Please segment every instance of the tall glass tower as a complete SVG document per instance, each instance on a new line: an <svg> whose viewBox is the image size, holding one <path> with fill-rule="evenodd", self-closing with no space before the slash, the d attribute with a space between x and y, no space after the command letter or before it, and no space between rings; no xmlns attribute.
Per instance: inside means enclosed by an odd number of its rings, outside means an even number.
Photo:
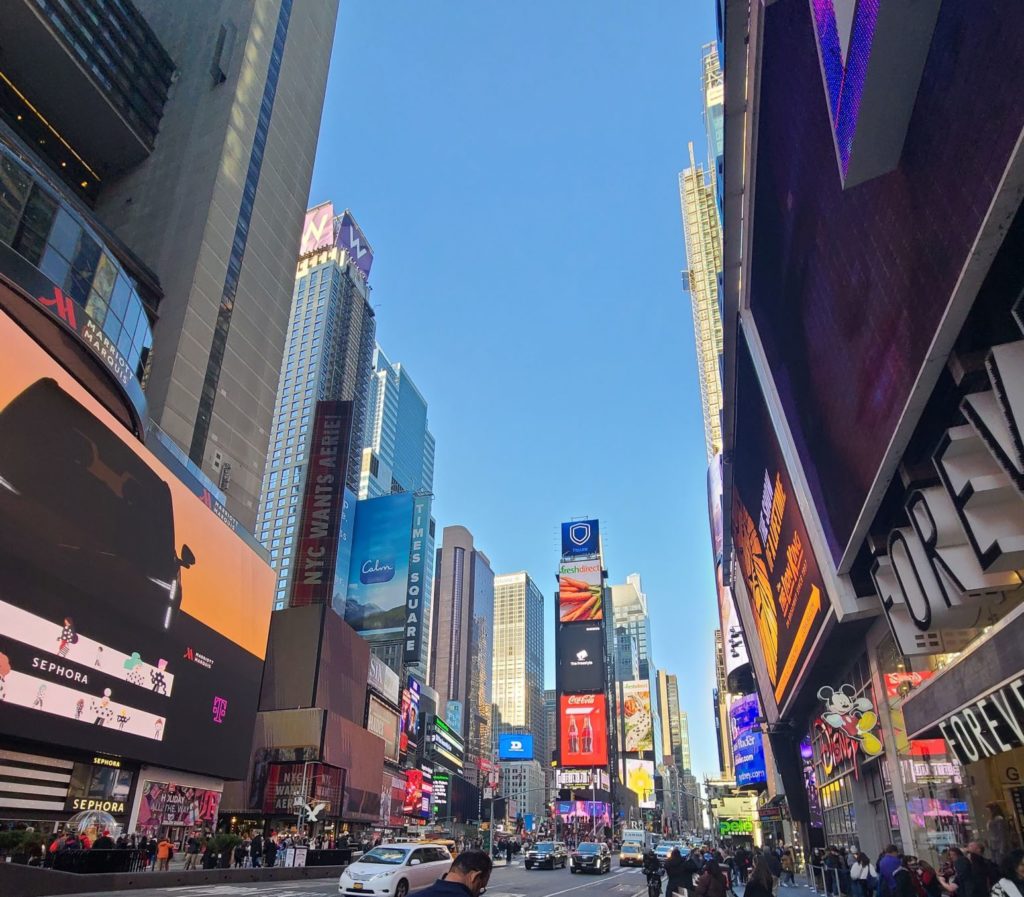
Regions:
<svg viewBox="0 0 1024 897"><path fill-rule="evenodd" d="M427 403L403 365L391 362L378 345L374 351L373 374L370 382L367 427L363 442L362 462L358 498L371 498L396 492L432 492L435 445L427 420Z"/></svg>
<svg viewBox="0 0 1024 897"><path fill-rule="evenodd" d="M353 402L353 432L345 484L355 495L359 488L362 436L366 427L368 390L371 376L375 331L374 313L368 301L369 289L365 276L351 250L334 240L301 256L298 262L292 304L275 408L269 450L257 520L257 536L271 554L271 563L278 572L275 609L286 607L296 541L295 531L305 486L312 421L317 400L347 400Z"/></svg>
<svg viewBox="0 0 1024 897"><path fill-rule="evenodd" d="M492 694L497 713L495 720L496 734L532 733L538 745L547 743L547 722L544 698L544 596L527 572L494 576L494 641L492 675Z"/></svg>

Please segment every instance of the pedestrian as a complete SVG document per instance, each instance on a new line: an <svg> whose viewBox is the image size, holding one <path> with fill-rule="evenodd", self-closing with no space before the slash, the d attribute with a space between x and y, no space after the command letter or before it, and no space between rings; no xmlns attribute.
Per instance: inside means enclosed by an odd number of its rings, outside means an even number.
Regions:
<svg viewBox="0 0 1024 897"><path fill-rule="evenodd" d="M1013 831L1009 825L1001 805L997 802L990 802L987 807L990 816L986 832L987 842L990 849L990 857L992 861L1000 866L1000 877L1002 877L1003 865L1005 860L1011 851L1016 845Z"/></svg>
<svg viewBox="0 0 1024 897"><path fill-rule="evenodd" d="M895 873L901 866L899 852L895 845L890 844L885 847L876 865L879 882L879 897L893 897L896 891ZM960 897L967 897L967 895L960 895Z"/></svg>
<svg viewBox="0 0 1024 897"><path fill-rule="evenodd" d="M233 864L234 868L244 868L246 861L250 842L247 839L235 845L233 849L232 856Z"/></svg>
<svg viewBox="0 0 1024 897"><path fill-rule="evenodd" d="M1014 849L1004 858L1001 869L1001 876L991 892L992 897L1024 897L1024 851Z"/></svg>
<svg viewBox="0 0 1024 897"><path fill-rule="evenodd" d="M771 850L766 849L764 853L764 858L767 866L772 877L772 894L777 895L779 883L782 875L782 868L781 861L777 853Z"/></svg>
<svg viewBox="0 0 1024 897"><path fill-rule="evenodd" d="M261 834L257 832L252 838L250 844L250 855L253 868L258 868L262 865L263 851L263 840Z"/></svg>
<svg viewBox="0 0 1024 897"><path fill-rule="evenodd" d="M264 847L264 862L267 867L271 868L275 866L278 849L278 846L275 838L272 836L266 840Z"/></svg>
<svg viewBox="0 0 1024 897"><path fill-rule="evenodd" d="M892 897L918 897L918 892L915 882L916 873L912 870L910 865L912 862L916 863L916 858L904 855L898 855L899 865L893 872L894 889Z"/></svg>
<svg viewBox="0 0 1024 897"><path fill-rule="evenodd" d="M713 859L706 863L694 891L695 897L726 897L728 888L725 877L717 861Z"/></svg>
<svg viewBox="0 0 1024 897"><path fill-rule="evenodd" d="M688 890L693 887L692 871L687 875L686 867L690 864L689 858L685 862L677 847L673 847L664 863L664 867L667 877L665 896L670 897L677 893L687 897Z"/></svg>
<svg viewBox="0 0 1024 897"><path fill-rule="evenodd" d="M860 852L855 855L855 861L850 870L852 897L871 897L874 893L878 875L877 870L865 853Z"/></svg>
<svg viewBox="0 0 1024 897"><path fill-rule="evenodd" d="M493 867L493 861L487 853L481 850L468 850L458 855L445 875L438 879L434 884L415 892L411 897L480 897L486 889Z"/></svg>
<svg viewBox="0 0 1024 897"><path fill-rule="evenodd" d="M108 850L115 849L115 842L110 836L109 830L104 830L101 835L92 845L91 849Z"/></svg>
<svg viewBox="0 0 1024 897"><path fill-rule="evenodd" d="M184 869L186 870L198 868L198 862L201 846L200 839L197 832L193 831L186 840L185 849L185 860Z"/></svg>
<svg viewBox="0 0 1024 897"><path fill-rule="evenodd" d="M786 848L783 853L780 862L782 870L782 884L785 886L795 886L795 880L794 876L795 868L795 863L793 853L790 848Z"/></svg>
<svg viewBox="0 0 1024 897"><path fill-rule="evenodd" d="M744 897L771 897L774 881L768 861L764 856L760 855L755 860L754 868L744 888Z"/></svg>
<svg viewBox="0 0 1024 897"><path fill-rule="evenodd" d="M943 888L936 870L926 861L918 858L915 862L910 863L911 868L915 873L925 893L930 897L943 897Z"/></svg>
<svg viewBox="0 0 1024 897"><path fill-rule="evenodd" d="M507 864L511 864L512 860L513 852L513 845L511 839L505 842L505 855Z"/></svg>
<svg viewBox="0 0 1024 897"><path fill-rule="evenodd" d="M985 845L977 841L973 841L968 844L967 858L970 863L972 872L975 878L979 895L988 895L1001 877L998 867L985 857Z"/></svg>
<svg viewBox="0 0 1024 897"><path fill-rule="evenodd" d="M173 846L168 837L163 835L157 845L156 852L156 857L158 864L158 871L169 871L169 864L173 854Z"/></svg>

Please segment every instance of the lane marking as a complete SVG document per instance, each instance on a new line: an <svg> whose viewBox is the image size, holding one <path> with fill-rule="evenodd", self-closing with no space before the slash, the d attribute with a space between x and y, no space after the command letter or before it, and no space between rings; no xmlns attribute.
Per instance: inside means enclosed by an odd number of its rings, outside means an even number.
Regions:
<svg viewBox="0 0 1024 897"><path fill-rule="evenodd" d="M577 890L593 886L594 882L589 882L589 883L577 886L543 895L541 897L554 897ZM612 873L610 877L603 879L607 881L625 874L624 872L618 872L616 873Z"/></svg>

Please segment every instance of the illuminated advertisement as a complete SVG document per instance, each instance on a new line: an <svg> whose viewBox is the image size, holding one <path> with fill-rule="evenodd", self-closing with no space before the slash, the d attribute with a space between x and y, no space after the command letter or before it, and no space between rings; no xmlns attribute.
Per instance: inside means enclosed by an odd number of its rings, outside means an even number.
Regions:
<svg viewBox="0 0 1024 897"><path fill-rule="evenodd" d="M445 713L445 720L452 729L461 735L463 731L463 706L462 702L455 700L450 700L446 702Z"/></svg>
<svg viewBox="0 0 1024 897"><path fill-rule="evenodd" d="M603 579L600 559L594 560L563 560L559 567L559 619L561 623L599 621L603 619Z"/></svg>
<svg viewBox="0 0 1024 897"><path fill-rule="evenodd" d="M638 799L639 808L654 808L656 804L655 796L654 765L653 761L625 758L626 784L628 789L636 794Z"/></svg>
<svg viewBox="0 0 1024 897"><path fill-rule="evenodd" d="M749 659L739 618L736 608L732 589L725 585L723 573L723 508L722 456L718 453L712 460L708 468L707 483L709 508L716 575L716 584L718 597L719 625L725 641L725 664L727 677L736 670L749 664Z"/></svg>
<svg viewBox="0 0 1024 897"><path fill-rule="evenodd" d="M345 401L317 401L311 437L309 462L299 524L289 602L292 607L329 603L334 601L334 583L345 502L345 476L352 430L352 403Z"/></svg>
<svg viewBox="0 0 1024 897"><path fill-rule="evenodd" d="M604 653L605 643L603 627L600 622L560 627L557 637L558 661L558 686L560 691L571 692L603 691L605 687L605 672Z"/></svg>
<svg viewBox="0 0 1024 897"><path fill-rule="evenodd" d="M373 251L365 236L349 210L345 210L340 219L337 236L337 245L341 248L346 249L364 277L368 279L373 260Z"/></svg>
<svg viewBox="0 0 1024 897"><path fill-rule="evenodd" d="M301 238L299 255L301 256L329 246L333 243L334 235L334 211L332 202L326 202L308 210L305 215Z"/></svg>
<svg viewBox="0 0 1024 897"><path fill-rule="evenodd" d="M744 836L752 836L754 828L752 819L719 819L719 834L723 837L727 837L739 835Z"/></svg>
<svg viewBox="0 0 1024 897"><path fill-rule="evenodd" d="M450 778L448 774L442 773L435 773L433 777L432 786L432 796L431 800L433 817L448 817L448 810Z"/></svg>
<svg viewBox="0 0 1024 897"><path fill-rule="evenodd" d="M596 822L607 826L611 824L610 804L602 801L591 801L577 800L575 801L558 801L555 805L557 815L567 822L584 822L592 824Z"/></svg>
<svg viewBox="0 0 1024 897"><path fill-rule="evenodd" d="M760 717L759 701L755 693L735 700L729 708L730 730L733 749L735 772L737 786L747 786L765 783L767 779L763 742L763 736L757 721Z"/></svg>
<svg viewBox="0 0 1024 897"><path fill-rule="evenodd" d="M400 750L403 754L415 749L417 745L417 734L421 685L414 677L408 676L407 685L402 694L401 713Z"/></svg>
<svg viewBox="0 0 1024 897"><path fill-rule="evenodd" d="M74 763L68 787L64 810L71 813L87 810L95 810L117 815L126 814L129 807L134 777L132 770L121 768L121 761L113 758L95 757L92 763Z"/></svg>
<svg viewBox="0 0 1024 897"><path fill-rule="evenodd" d="M5 314L0 314L0 591L0 732L62 745L235 779L245 777L265 655L275 580L274 571Z"/></svg>
<svg viewBox="0 0 1024 897"><path fill-rule="evenodd" d="M367 722L367 730L383 739L385 743L385 759L395 763L399 762L399 733L400 719L399 714L387 706L371 694L369 698Z"/></svg>
<svg viewBox="0 0 1024 897"><path fill-rule="evenodd" d="M653 724L649 681L633 680L622 683L622 708L625 730L625 752L630 753L654 750L653 737Z"/></svg>
<svg viewBox="0 0 1024 897"><path fill-rule="evenodd" d="M338 615L344 618L348 591L348 583L351 567L352 548L357 500L355 494L345 486L343 493L340 527L337 538L337 545L333 579L331 606Z"/></svg>
<svg viewBox="0 0 1024 897"><path fill-rule="evenodd" d="M405 787L402 810L405 815L412 815L419 816L422 809L424 774L420 769L407 769L405 773Z"/></svg>
<svg viewBox="0 0 1024 897"><path fill-rule="evenodd" d="M222 792L179 785L172 783L145 781L139 808L137 827L146 833L153 834L158 832L165 826L202 827L212 831L216 828L218 808Z"/></svg>
<svg viewBox="0 0 1024 897"><path fill-rule="evenodd" d="M400 700L399 689L399 676L382 660L371 653L369 657L368 682L370 689L383 697L391 703L398 704Z"/></svg>
<svg viewBox="0 0 1024 897"><path fill-rule="evenodd" d="M532 734L500 734L498 738L498 746L499 760L532 760L534 756L534 740Z"/></svg>
<svg viewBox="0 0 1024 897"><path fill-rule="evenodd" d="M456 733L439 717L433 715L429 722L429 741L431 758L437 762L443 762L451 769L458 772L463 769L465 758L465 746L460 736Z"/></svg>
<svg viewBox="0 0 1024 897"><path fill-rule="evenodd" d="M373 633L389 633L399 637L405 624L407 593L410 560L409 553L412 525L414 496L409 492L358 501L356 507L350 569L344 619L358 632L365 635Z"/></svg>
<svg viewBox="0 0 1024 897"><path fill-rule="evenodd" d="M561 524L561 554L563 559L576 558L598 557L600 548L599 533L599 525L597 520L565 522Z"/></svg>
<svg viewBox="0 0 1024 897"><path fill-rule="evenodd" d="M565 767L591 767L608 765L607 721L607 707L605 694L560 694L559 698L560 706L560 766Z"/></svg>
<svg viewBox="0 0 1024 897"><path fill-rule="evenodd" d="M1006 7L971 4L942 4L935 23L929 60L956 59L957 79L945 77L951 63L928 65L913 94L915 113L902 139L901 162L891 171L845 191L835 161L851 149L834 135L829 99L822 87L832 57L831 85L850 88L858 61L885 64L887 54L857 49L854 31L848 52L841 51L834 30L831 52L818 51L814 19L833 6L869 16L881 5L816 2L765 5L756 170L756 207L751 236L750 307L834 562L842 557L948 306L960 292L959 282L1024 124L1024 107L1007 98L996 113L979 107L974 98L997 96L1002 83L990 60L1019 58L1019 26L1007 27ZM856 90L844 98L836 125L856 116L861 97ZM862 140L859 147L875 153L878 141ZM833 67L845 58L847 72ZM830 98L838 110L839 93Z"/></svg>
<svg viewBox="0 0 1024 897"><path fill-rule="evenodd" d="M413 505L413 513L409 552L409 568L406 589L406 600L403 637L404 641L403 655L405 663L415 663L421 659L421 646L420 631L425 622L423 618L423 591L426 575L427 560L426 543L429 528L432 499L429 495L415 495Z"/></svg>
<svg viewBox="0 0 1024 897"><path fill-rule="evenodd" d="M741 339L737 345L737 403L732 516L732 536L738 563L746 587L775 702L781 709L796 687L807 657L831 607L785 465L745 341Z"/></svg>

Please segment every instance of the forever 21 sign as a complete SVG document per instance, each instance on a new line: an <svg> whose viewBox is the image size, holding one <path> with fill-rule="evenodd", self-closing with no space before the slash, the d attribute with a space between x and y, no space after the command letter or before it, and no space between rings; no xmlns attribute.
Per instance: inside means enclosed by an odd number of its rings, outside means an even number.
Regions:
<svg viewBox="0 0 1024 897"><path fill-rule="evenodd" d="M962 764L968 764L1024 745L1024 676L1019 676L940 721L939 727L950 749Z"/></svg>

